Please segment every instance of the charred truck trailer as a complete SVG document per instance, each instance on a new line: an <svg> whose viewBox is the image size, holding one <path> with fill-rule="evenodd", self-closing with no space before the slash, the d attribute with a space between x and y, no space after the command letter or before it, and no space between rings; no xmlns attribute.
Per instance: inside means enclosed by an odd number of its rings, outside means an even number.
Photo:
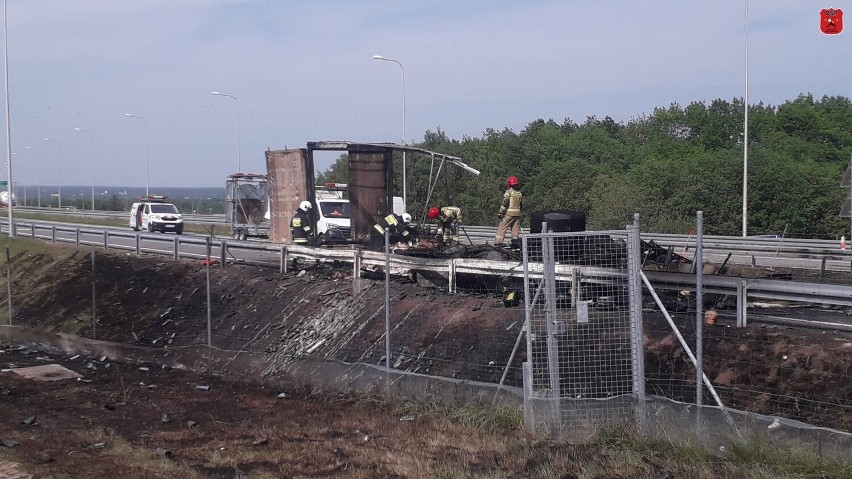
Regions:
<svg viewBox="0 0 852 479"><path fill-rule="evenodd" d="M269 236L272 241L287 244L292 243L289 227L289 222L301 201L308 200L316 207L317 199L314 171L314 151L346 151L348 158L348 188L350 211L351 241L365 244L376 220L392 212L394 203L393 166L393 152L405 152L430 158L444 169L444 163L456 165L478 176L479 172L463 163L460 158L402 145L387 143L364 143L341 141L307 142L307 149L270 150L266 151L270 217ZM312 228L317 231L317 214L312 214Z"/></svg>
<svg viewBox="0 0 852 479"><path fill-rule="evenodd" d="M267 187L269 178L265 175L236 173L227 177L226 182L225 215L226 219L232 226L233 239L244 240L248 237L269 237L269 205Z"/></svg>

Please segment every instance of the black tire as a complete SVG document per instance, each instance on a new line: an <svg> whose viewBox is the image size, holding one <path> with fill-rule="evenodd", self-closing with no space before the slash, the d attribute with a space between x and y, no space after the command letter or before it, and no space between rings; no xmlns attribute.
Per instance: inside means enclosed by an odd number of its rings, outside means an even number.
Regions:
<svg viewBox="0 0 852 479"><path fill-rule="evenodd" d="M183 231L183 225L180 225L176 227L175 233L178 235L182 235Z"/></svg>
<svg viewBox="0 0 852 479"><path fill-rule="evenodd" d="M238 228L237 228L233 230L232 237L235 240L239 240L240 238L240 231L242 231Z"/></svg>
<svg viewBox="0 0 852 479"><path fill-rule="evenodd" d="M153 223L149 222L148 225L148 232L153 233L155 231Z"/></svg>
<svg viewBox="0 0 852 479"><path fill-rule="evenodd" d="M240 241L245 241L247 238L247 233L245 230L241 230L240 233Z"/></svg>

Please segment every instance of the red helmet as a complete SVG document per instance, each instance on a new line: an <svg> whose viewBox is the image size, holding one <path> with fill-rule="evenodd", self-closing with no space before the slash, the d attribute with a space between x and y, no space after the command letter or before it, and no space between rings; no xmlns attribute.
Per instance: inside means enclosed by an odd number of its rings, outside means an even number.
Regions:
<svg viewBox="0 0 852 479"><path fill-rule="evenodd" d="M510 187L517 186L518 184L518 179L514 176L512 176L508 178L506 182L507 186Z"/></svg>
<svg viewBox="0 0 852 479"><path fill-rule="evenodd" d="M437 207L433 207L428 210L428 211L427 215L430 220L434 220L436 218L440 215L440 211Z"/></svg>

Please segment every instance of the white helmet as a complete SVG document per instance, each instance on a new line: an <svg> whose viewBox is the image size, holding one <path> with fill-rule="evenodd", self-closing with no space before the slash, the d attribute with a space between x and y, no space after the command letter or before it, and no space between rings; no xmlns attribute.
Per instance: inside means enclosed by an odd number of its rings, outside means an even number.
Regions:
<svg viewBox="0 0 852 479"><path fill-rule="evenodd" d="M312 206L310 202L308 201L302 201L299 205L299 209L306 211L312 208Z"/></svg>
<svg viewBox="0 0 852 479"><path fill-rule="evenodd" d="M404 213L401 215L403 222L408 223L410 223L412 219L411 215L408 213Z"/></svg>

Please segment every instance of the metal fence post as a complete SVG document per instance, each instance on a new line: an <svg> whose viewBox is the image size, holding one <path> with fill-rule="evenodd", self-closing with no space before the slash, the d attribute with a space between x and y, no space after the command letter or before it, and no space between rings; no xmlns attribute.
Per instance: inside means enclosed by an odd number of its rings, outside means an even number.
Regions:
<svg viewBox="0 0 852 479"><path fill-rule="evenodd" d="M631 349L633 376L633 394L639 401L640 407L644 402L646 393L645 388L644 347L644 329L642 313L642 290L640 273L641 269L641 245L639 228L634 221L634 225L627 227L628 235L628 249L627 253L628 263L628 290L630 305L630 328L632 336Z"/></svg>
<svg viewBox="0 0 852 479"><path fill-rule="evenodd" d="M96 277L95 254L95 247L93 242L91 248L92 281L92 319L93 339L97 339L96 332L97 317L96 300Z"/></svg>
<svg viewBox="0 0 852 479"><path fill-rule="evenodd" d="M75 228L75 244L78 248L80 245L80 230L79 228Z"/></svg>
<svg viewBox="0 0 852 479"><path fill-rule="evenodd" d="M103 233L103 248L105 252L108 251L109 247L109 230L104 230Z"/></svg>
<svg viewBox="0 0 852 479"><path fill-rule="evenodd" d="M703 294L703 211L698 211L696 217L696 247L694 261L696 272L696 318L695 320L696 336L696 404L700 407L703 403Z"/></svg>
<svg viewBox="0 0 852 479"><path fill-rule="evenodd" d="M51 226L51 242L55 243L56 241L56 226L54 225L55 226Z"/></svg>
<svg viewBox="0 0 852 479"><path fill-rule="evenodd" d="M136 256L140 256L141 252L141 237L140 233L137 232L135 236L135 252Z"/></svg>
<svg viewBox="0 0 852 479"><path fill-rule="evenodd" d="M222 266L224 267L226 263L226 258L228 246L228 240L224 238L220 240L221 251L220 252L220 261Z"/></svg>
<svg viewBox="0 0 852 479"><path fill-rule="evenodd" d="M561 385L560 368L559 347L557 335L556 315L557 305L554 250L553 236L542 236L542 262L543 268L542 275L545 282L546 316L548 372L550 383L552 407L552 415L556 429L561 427L562 420L561 415ZM542 231L547 231L544 227Z"/></svg>
<svg viewBox="0 0 852 479"><path fill-rule="evenodd" d="M9 319L8 324L11 326L13 323L12 291L11 269L10 250L8 246L6 248L7 283L8 305L9 315Z"/></svg>
<svg viewBox="0 0 852 479"><path fill-rule="evenodd" d="M448 291L450 294L454 294L456 289L455 290L456 282L456 264L455 259L449 259L448 262Z"/></svg>
<svg viewBox="0 0 852 479"><path fill-rule="evenodd" d="M211 243L211 239L208 235L206 238L206 279L207 313L207 345L212 348L212 332L211 309L211 289L210 268L212 244Z"/></svg>
<svg viewBox="0 0 852 479"><path fill-rule="evenodd" d="M391 323L390 300L390 265L389 228L385 228L385 308L386 312L385 323L385 334L386 338L385 342L386 368L386 388L388 396L390 395L390 379L391 357L391 345L390 341Z"/></svg>
<svg viewBox="0 0 852 479"><path fill-rule="evenodd" d="M36 228L35 223L31 223L31 237L32 239L36 239Z"/></svg>
<svg viewBox="0 0 852 479"><path fill-rule="evenodd" d="M173 241L174 253L173 258L174 256L174 260L179 260L180 256L180 236L176 234Z"/></svg>

